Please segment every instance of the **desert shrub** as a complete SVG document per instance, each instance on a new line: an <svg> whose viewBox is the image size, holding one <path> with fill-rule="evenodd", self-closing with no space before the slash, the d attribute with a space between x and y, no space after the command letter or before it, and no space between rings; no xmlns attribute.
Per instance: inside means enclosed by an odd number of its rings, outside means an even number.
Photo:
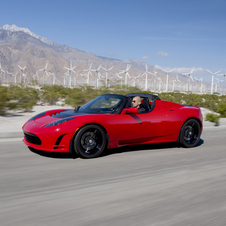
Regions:
<svg viewBox="0 0 226 226"><path fill-rule="evenodd" d="M52 89L47 89L49 90L42 90L41 93L40 98L42 102L52 105L54 104L59 100L60 96L60 95L56 90Z"/></svg>
<svg viewBox="0 0 226 226"><path fill-rule="evenodd" d="M2 86L0 86L0 115L4 115L6 112L8 107L8 103L9 99L7 93L7 88Z"/></svg>
<svg viewBox="0 0 226 226"><path fill-rule="evenodd" d="M84 104L89 101L86 101L86 97L85 96L87 95L83 95L83 92L81 88L74 88L73 90L72 88L70 94L65 97L65 104L69 105L73 107L80 106L84 105Z"/></svg>
<svg viewBox="0 0 226 226"><path fill-rule="evenodd" d="M208 121L213 122L217 124L219 123L219 116L215 114L211 113L207 113L206 116L205 120Z"/></svg>
<svg viewBox="0 0 226 226"><path fill-rule="evenodd" d="M220 115L220 117L226 117L226 103L224 102L220 102L222 103L219 103L217 111Z"/></svg>
<svg viewBox="0 0 226 226"><path fill-rule="evenodd" d="M8 91L9 93L10 98L12 102L9 105L9 109L22 109L26 111L31 111L34 105L36 104L39 99L39 91L33 88L25 86L23 87L22 87L14 85L10 86Z"/></svg>

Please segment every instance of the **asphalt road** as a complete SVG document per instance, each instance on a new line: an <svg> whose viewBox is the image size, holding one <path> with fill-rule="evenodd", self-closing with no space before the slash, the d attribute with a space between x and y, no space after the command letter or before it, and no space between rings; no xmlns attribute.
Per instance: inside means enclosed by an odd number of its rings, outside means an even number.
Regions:
<svg viewBox="0 0 226 226"><path fill-rule="evenodd" d="M64 226L68 225L89 226L110 226L114 225L121 226L153 226L185 226L189 225L202 226L212 225L210 226L226 225L226 127L204 129L201 141L197 147L190 149L178 148L175 144L167 145L152 145L115 149L96 159L87 160L76 158L72 158L68 155L42 155L31 151L21 142L17 139L0 142L0 226L22 226L45 225Z"/></svg>

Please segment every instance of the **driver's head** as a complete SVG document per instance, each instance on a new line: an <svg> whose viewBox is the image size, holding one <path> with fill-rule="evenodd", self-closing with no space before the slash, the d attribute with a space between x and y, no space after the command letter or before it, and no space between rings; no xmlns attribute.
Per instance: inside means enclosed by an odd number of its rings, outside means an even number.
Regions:
<svg viewBox="0 0 226 226"><path fill-rule="evenodd" d="M139 108L141 103L141 98L139 96L135 96L132 101L132 107L134 107Z"/></svg>

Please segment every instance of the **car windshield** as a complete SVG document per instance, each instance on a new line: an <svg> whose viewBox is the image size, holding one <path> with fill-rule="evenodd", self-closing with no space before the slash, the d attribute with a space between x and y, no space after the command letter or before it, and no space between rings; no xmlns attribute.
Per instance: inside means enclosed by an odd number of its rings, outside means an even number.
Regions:
<svg viewBox="0 0 226 226"><path fill-rule="evenodd" d="M98 97L91 101L79 108L78 112L90 113L94 114L116 114L123 101L125 97L123 96L122 96L110 94L106 95L102 95Z"/></svg>

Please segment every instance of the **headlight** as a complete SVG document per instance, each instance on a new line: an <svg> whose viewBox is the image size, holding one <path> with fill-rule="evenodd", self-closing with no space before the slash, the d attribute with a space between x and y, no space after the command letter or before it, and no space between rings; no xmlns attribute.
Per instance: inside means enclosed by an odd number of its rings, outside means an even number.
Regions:
<svg viewBox="0 0 226 226"><path fill-rule="evenodd" d="M44 126L47 127L55 126L68 121L76 118L74 117L69 117L71 118L66 118L55 121Z"/></svg>
<svg viewBox="0 0 226 226"><path fill-rule="evenodd" d="M46 112L41 112L43 113L40 113L36 115L29 119L29 121L31 121L35 119L45 115Z"/></svg>

